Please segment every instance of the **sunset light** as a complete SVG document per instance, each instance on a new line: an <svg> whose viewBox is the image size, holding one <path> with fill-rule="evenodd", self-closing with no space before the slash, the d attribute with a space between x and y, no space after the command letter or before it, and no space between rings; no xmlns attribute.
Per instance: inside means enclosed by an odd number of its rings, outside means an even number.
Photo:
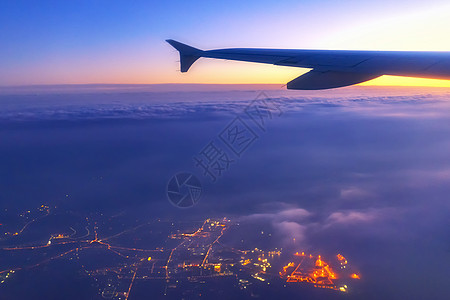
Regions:
<svg viewBox="0 0 450 300"><path fill-rule="evenodd" d="M110 2L107 7L97 5L89 10L84 6L77 8L78 13L68 18L63 17L74 9L73 5L61 2L54 7L43 3L41 8L33 13L33 18L27 17L19 20L13 16L22 12L19 5L9 1L4 11L8 11L9 16L2 19L5 24L0 31L4 39L8 39L8 47L0 49L0 85L59 84L85 84L104 83L121 84L185 83L230 84L284 84L308 70L304 69L224 61L208 61L201 59L188 75L177 72L177 53L163 40L174 37L206 49L239 47L309 49L442 51L450 51L450 18L450 5L445 1L435 1L431 4L417 1L409 1L407 7L397 2L381 1L390 9L381 9L382 2L328 2L324 5L318 1L272 3L264 0L264 4L253 8L248 16L249 7L239 3L240 8L231 12L224 3L208 4L200 11L196 5L186 5L179 3L181 9L164 10L162 3L139 3L135 11L131 9L123 10L121 6ZM450 87L449 81L384 76L363 84L383 86L427 86ZM25 34L15 35L7 28L16 28ZM89 19L91 9L100 11L95 18ZM209 26L201 26L195 19L203 19ZM320 14L322 20L329 20L330 24L319 22L316 13ZM54 9L59 9L64 13L52 14ZM233 23L226 22L231 16ZM33 20L41 20L36 25ZM191 17L195 11L196 18Z"/></svg>
<svg viewBox="0 0 450 300"><path fill-rule="evenodd" d="M0 300L104 300L186 299L225 300L340 299L349 300L449 299L450 285L447 266L449 251L450 185L450 0L236 0L218 1L94 0L56 1L0 0Z"/></svg>

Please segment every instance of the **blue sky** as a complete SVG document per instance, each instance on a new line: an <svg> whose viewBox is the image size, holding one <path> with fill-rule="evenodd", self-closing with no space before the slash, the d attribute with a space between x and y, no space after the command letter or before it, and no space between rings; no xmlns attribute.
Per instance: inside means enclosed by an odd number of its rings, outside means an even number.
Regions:
<svg viewBox="0 0 450 300"><path fill-rule="evenodd" d="M192 76L182 76L177 73L176 53L163 41L168 38L178 39L202 48L243 47L350 49L449 50L450 44L443 37L449 35L448 17L449 7L446 1L336 1L238 1L232 0L227 2L194 1L5 1L0 4L0 66L0 85L55 83L138 83L222 81L229 82L231 78L237 78L238 82L277 82L300 72L291 68L284 69L267 66L255 66L243 63L231 63L215 62L209 65L202 63ZM251 79L254 72L267 72L267 77ZM219 67L223 67L222 72L211 72Z"/></svg>

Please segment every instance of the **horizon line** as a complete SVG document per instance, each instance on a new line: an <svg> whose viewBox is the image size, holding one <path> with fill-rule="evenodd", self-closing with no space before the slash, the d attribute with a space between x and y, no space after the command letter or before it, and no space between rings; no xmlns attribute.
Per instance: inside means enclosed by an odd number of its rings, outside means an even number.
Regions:
<svg viewBox="0 0 450 300"><path fill-rule="evenodd" d="M167 83L56 83L28 84L6 85L0 85L0 88L41 87L53 87L76 86L151 86L174 85L184 86L191 85L216 86L254 86L258 85L271 86L276 86L285 87L287 83L194 83L184 83L171 82ZM409 88L413 87L417 88L421 87L428 88L448 88L447 86L433 85L419 85L391 84L377 84L363 83L361 84L354 85L354 87L402 87ZM450 85L450 79L449 82Z"/></svg>

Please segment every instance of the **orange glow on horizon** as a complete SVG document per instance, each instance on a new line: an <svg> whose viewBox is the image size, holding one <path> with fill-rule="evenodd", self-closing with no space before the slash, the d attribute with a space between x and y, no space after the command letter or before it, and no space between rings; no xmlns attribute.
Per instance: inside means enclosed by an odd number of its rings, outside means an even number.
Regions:
<svg viewBox="0 0 450 300"><path fill-rule="evenodd" d="M405 87L450 87L450 80L431 79L395 76L384 75L378 78L359 84L359 86L389 86L396 87L394 86ZM231 77L225 76L221 78L217 78L210 74L205 80L183 81L183 83L225 84L278 84L283 87L286 83L295 78L298 74L291 78L287 78L283 80L274 80L279 76L266 76L261 74L257 77L250 78L242 77L244 78Z"/></svg>
<svg viewBox="0 0 450 300"><path fill-rule="evenodd" d="M158 72L154 72L150 67L129 66L125 67L121 65L114 68L110 67L107 74L100 71L96 72L86 72L82 69L75 68L69 69L56 69L51 75L39 77L35 75L41 72L39 68L20 78L35 85L56 84L169 84L274 84L282 88L291 80L309 71L309 69L260 64L244 62L212 60L200 60L186 73L178 72L178 64L165 64L157 66ZM450 80L429 79L384 75L378 78L359 84L358 86L395 86L418 87L450 87ZM12 80L19 81L12 77L11 82L5 82L5 86L12 85L18 85Z"/></svg>
<svg viewBox="0 0 450 300"><path fill-rule="evenodd" d="M282 87L295 78L309 71L311 69L261 64L245 62L204 59L199 61L186 73L181 73L172 68L172 72L165 73L166 76L159 76L155 83L187 83L220 84L278 84ZM361 86L410 86L433 87L450 87L450 80L431 79L384 75L375 79L359 84Z"/></svg>
<svg viewBox="0 0 450 300"><path fill-rule="evenodd" d="M294 68L280 70L274 69L267 70L266 68L259 70L252 68L245 70L247 68L240 68L239 71L228 70L218 75L214 72L204 72L198 73L188 76L189 73L172 76L172 80L165 80L162 82L151 82L154 83L182 83L205 84L278 84L283 87L290 81L308 71L304 69ZM407 77L384 75L374 79L357 85L360 86L372 86L427 87L450 87L450 80Z"/></svg>
<svg viewBox="0 0 450 300"><path fill-rule="evenodd" d="M450 87L450 80L431 79L421 78L393 76L384 75L380 77L364 83L360 84L362 86L411 86L432 87Z"/></svg>
<svg viewBox="0 0 450 300"><path fill-rule="evenodd" d="M243 62L214 60L200 60L186 73L178 72L179 67L178 63L161 63L155 66L157 72L148 65L140 66L135 65L127 66L121 65L109 67L106 75L101 69L106 67L101 64L98 71L85 71L82 67L66 68L55 68L50 76L36 76L42 72L40 68L36 68L19 79L36 85L55 84L173 84L274 84L282 88L291 80L309 71L309 69ZM450 87L450 80L427 79L384 75L378 78L359 84L359 86L396 86L439 87ZM5 82L5 86L16 85L15 81L20 81L12 76L10 82Z"/></svg>

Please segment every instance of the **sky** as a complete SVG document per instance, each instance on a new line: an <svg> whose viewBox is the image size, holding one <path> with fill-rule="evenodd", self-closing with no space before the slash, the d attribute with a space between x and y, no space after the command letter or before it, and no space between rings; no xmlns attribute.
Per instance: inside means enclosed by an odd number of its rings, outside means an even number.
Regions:
<svg viewBox="0 0 450 300"><path fill-rule="evenodd" d="M253 1L100 1L18 1L1 1L0 9L0 86L46 84L122 83L126 84L177 83L276 83L281 85L305 72L303 69L246 63L200 59L186 75L178 72L178 53L163 41L169 37L203 49L238 47L379 50L419 50L450 51L450 6L446 0L420 1L416 0L344 1L309 0L305 1ZM368 84L450 86L448 81L383 77Z"/></svg>

